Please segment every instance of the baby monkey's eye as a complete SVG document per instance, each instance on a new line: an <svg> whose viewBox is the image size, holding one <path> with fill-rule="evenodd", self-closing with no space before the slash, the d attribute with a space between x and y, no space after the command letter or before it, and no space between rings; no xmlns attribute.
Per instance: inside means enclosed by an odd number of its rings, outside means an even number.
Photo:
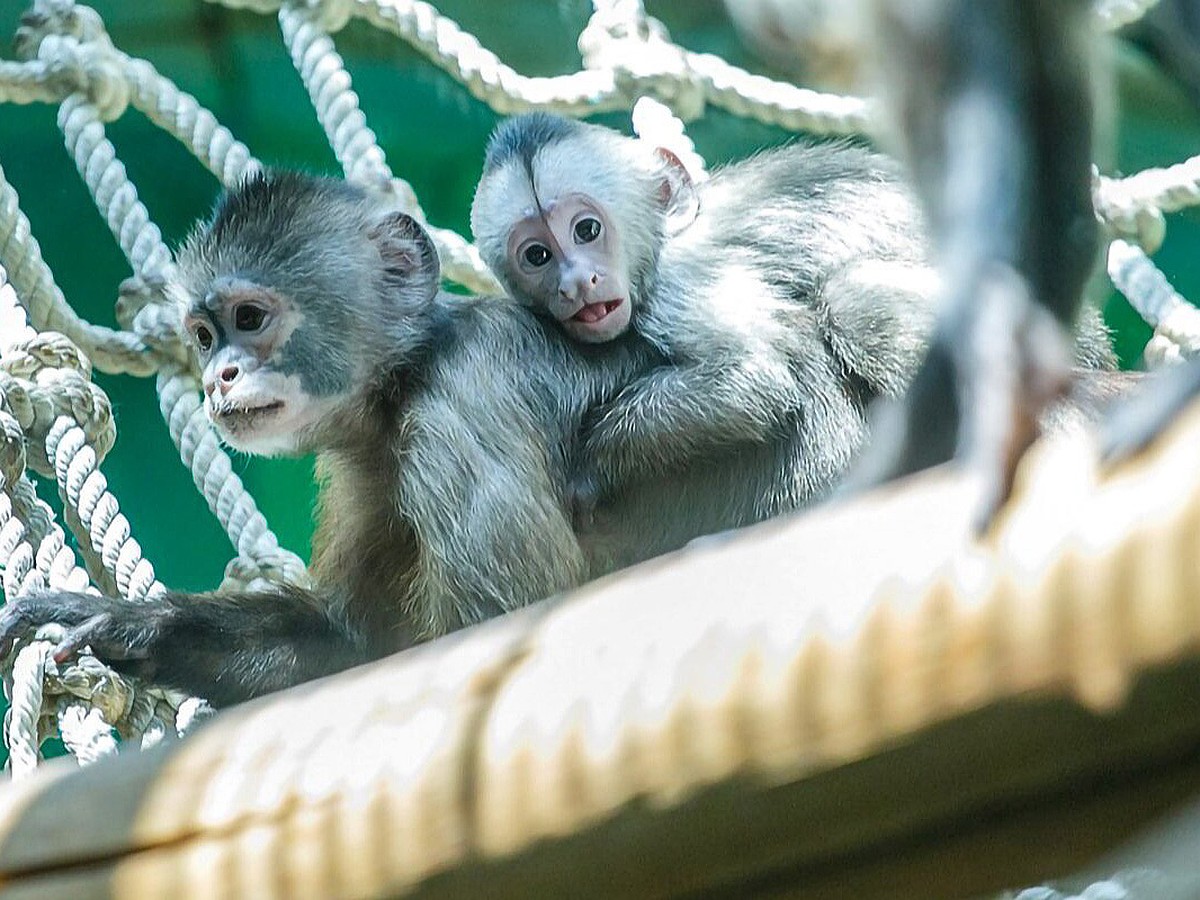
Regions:
<svg viewBox="0 0 1200 900"><path fill-rule="evenodd" d="M265 309L257 305L249 303L245 303L237 306L234 311L234 325L237 330L243 332L254 332L261 328L266 318L267 313Z"/></svg>
<svg viewBox="0 0 1200 900"><path fill-rule="evenodd" d="M204 353L208 353L212 348L214 339L212 333L208 327L203 325L197 325L194 330L194 336L199 349Z"/></svg>
<svg viewBox="0 0 1200 900"><path fill-rule="evenodd" d="M548 248L540 244L535 243L529 245L524 251L523 255L525 260L532 266L536 268L544 267L550 260L551 254Z"/></svg>
<svg viewBox="0 0 1200 900"><path fill-rule="evenodd" d="M574 232L577 243L589 243L597 239L601 232L601 224L598 219L591 217L580 219L574 226Z"/></svg>

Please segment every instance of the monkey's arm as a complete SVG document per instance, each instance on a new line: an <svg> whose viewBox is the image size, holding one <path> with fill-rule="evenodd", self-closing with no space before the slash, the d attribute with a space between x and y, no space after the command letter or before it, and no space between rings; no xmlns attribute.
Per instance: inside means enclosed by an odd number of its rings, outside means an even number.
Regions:
<svg viewBox="0 0 1200 900"><path fill-rule="evenodd" d="M317 596L294 587L280 587L277 591L216 593L193 595L171 593L145 604L67 592L48 592L11 599L0 612L0 648L7 650L15 639L28 639L41 624L57 621L69 630L54 654L60 660L86 645L98 658L125 674L202 697L221 708L367 662L368 653L347 628L330 617L329 607Z"/></svg>
<svg viewBox="0 0 1200 900"><path fill-rule="evenodd" d="M1200 358L1148 379L1143 391L1122 401L1105 421L1101 433L1101 451L1106 461L1118 462L1140 451L1173 421L1180 412L1200 395Z"/></svg>
<svg viewBox="0 0 1200 900"><path fill-rule="evenodd" d="M1090 177L1092 119L1088 51L1088 3L1078 0L1036 5L1010 0L985 3L951 0L921 6L891 0L877 5L883 16L878 47L909 162L930 217L945 267L946 299L932 345L903 405L893 407L880 421L856 482L870 485L958 456L972 460L988 482L979 520L984 525L1007 496L1019 458L1037 434L1037 418L1069 385L1070 354L1065 335L1080 305L1083 286L1094 263L1097 236Z"/></svg>
<svg viewBox="0 0 1200 900"><path fill-rule="evenodd" d="M693 458L737 443L767 441L799 407L801 400L795 377L784 360L768 350L758 352L747 349L726 363L692 362L659 367L626 387L613 401L597 409L590 425L586 423L576 466L575 491L584 502L600 496L633 476L660 473L676 467Z"/></svg>

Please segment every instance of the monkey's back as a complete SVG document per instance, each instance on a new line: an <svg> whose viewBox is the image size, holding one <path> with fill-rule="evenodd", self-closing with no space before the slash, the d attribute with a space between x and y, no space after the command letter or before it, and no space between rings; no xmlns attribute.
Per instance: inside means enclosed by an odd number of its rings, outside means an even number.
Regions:
<svg viewBox="0 0 1200 900"><path fill-rule="evenodd" d="M454 324L444 345L436 348L404 414L405 431L398 500L418 539L416 595L424 599L427 632L438 634L557 593L585 581L590 569L572 527L566 496L569 461L584 414L599 399L613 394L629 377L635 353L601 353L576 346L556 328L507 298L449 298Z"/></svg>
<svg viewBox="0 0 1200 900"><path fill-rule="evenodd" d="M892 162L878 154L843 142L810 146L795 144L719 169L700 190L699 216L691 225L666 241L637 328L676 366L706 366L728 391L745 391L746 402L775 406L776 428L764 439L752 434L706 450L684 469L631 484L605 508L596 530L602 561L623 564L641 549L627 544L621 528L630 527L644 546L664 553L699 535L748 524L802 506L826 494L866 437L865 406L877 387L848 375L846 361L835 353L838 327L864 317L829 286L842 270L872 260L926 266L920 214ZM881 307L873 302L869 330L901 353L890 352L887 364L903 372L915 366L931 314L932 297L910 294ZM760 373L769 367L780 388L763 387ZM739 378L756 378L758 387L739 387Z"/></svg>

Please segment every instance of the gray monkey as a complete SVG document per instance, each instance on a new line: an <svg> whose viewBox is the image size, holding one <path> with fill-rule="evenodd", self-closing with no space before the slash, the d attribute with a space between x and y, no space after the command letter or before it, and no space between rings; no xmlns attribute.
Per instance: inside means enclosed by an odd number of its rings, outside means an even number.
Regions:
<svg viewBox="0 0 1200 900"><path fill-rule="evenodd" d="M319 499L311 569L317 588L170 594L147 605L58 591L11 599L0 613L0 644L7 646L44 622L58 621L71 629L56 652L60 660L83 645L128 674L204 696L217 706L234 703L375 658L577 585L589 575L589 564L564 512L565 461L584 412L595 400L610 396L644 364L635 353L589 354L515 304L494 298L464 298L441 293L437 255L426 232L410 217L378 208L362 191L338 181L282 172L252 177L221 200L211 221L192 235L179 253L180 284L172 286L185 310L185 328L202 368L207 413L224 441L237 449L266 454L318 452Z"/></svg>

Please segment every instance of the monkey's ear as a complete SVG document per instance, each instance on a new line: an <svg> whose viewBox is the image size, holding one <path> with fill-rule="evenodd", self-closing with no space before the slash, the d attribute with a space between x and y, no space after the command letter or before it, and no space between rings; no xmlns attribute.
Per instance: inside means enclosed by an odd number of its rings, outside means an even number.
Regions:
<svg viewBox="0 0 1200 900"><path fill-rule="evenodd" d="M407 291L419 292L424 296L432 296L437 290L440 280L440 265L437 253L429 234L414 218L402 212L389 212L378 219L369 227L367 235L379 252L388 278Z"/></svg>
<svg viewBox="0 0 1200 900"><path fill-rule="evenodd" d="M689 226L697 217L699 210L699 198L690 175L678 156L672 151L664 147L657 147L655 152L661 162L662 181L659 188L659 195L664 207L666 218L666 229L668 234L676 234Z"/></svg>

